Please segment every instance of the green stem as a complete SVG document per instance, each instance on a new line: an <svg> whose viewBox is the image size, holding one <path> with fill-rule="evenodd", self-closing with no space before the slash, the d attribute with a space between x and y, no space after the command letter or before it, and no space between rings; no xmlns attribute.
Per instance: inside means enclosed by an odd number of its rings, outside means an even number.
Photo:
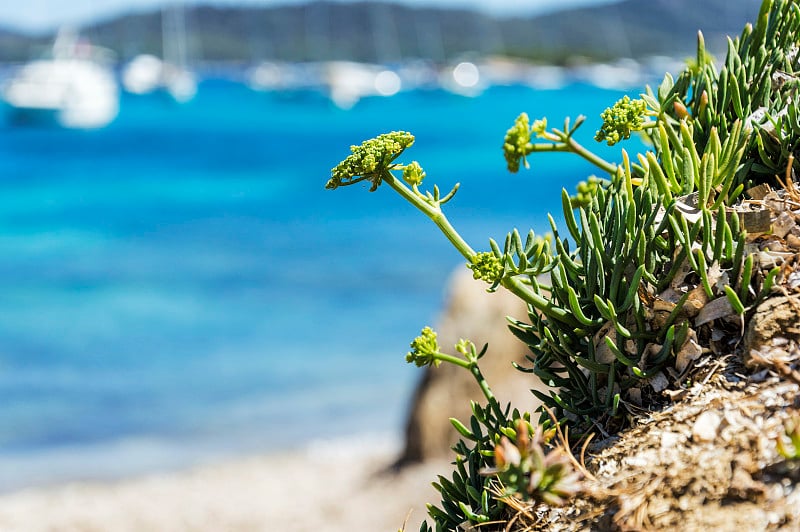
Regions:
<svg viewBox="0 0 800 532"><path fill-rule="evenodd" d="M538 143L529 145L530 149L529 153L540 152L570 152L570 147L566 143L562 142L555 142L551 143Z"/></svg>
<svg viewBox="0 0 800 532"><path fill-rule="evenodd" d="M466 359L443 353L437 352L433 355L435 360L450 363L468 370L473 375L488 403L494 411L498 422L500 422L505 419L505 414L482 373L479 366L477 359L474 355L474 345L473 347L473 357L468 355Z"/></svg>
<svg viewBox="0 0 800 532"><path fill-rule="evenodd" d="M471 263L476 253L451 225L444 214L438 206L434 206L416 194L404 184L394 177L388 170L382 178L382 179L404 198L428 216L440 229L457 250Z"/></svg>
<svg viewBox="0 0 800 532"><path fill-rule="evenodd" d="M430 218L460 253L471 263L476 253L458 233L452 226L440 208L432 205L406 186L387 171L382 179L404 198ZM573 326L577 327L578 323L571 314L563 309L556 307L550 302L534 291L518 277L509 276L504 278L501 283L504 287L549 317Z"/></svg>
<svg viewBox="0 0 800 532"><path fill-rule="evenodd" d="M547 316L572 326L578 327L578 322L570 313L563 309L556 307L550 302L534 291L519 277L511 276L513 277L504 277L501 282L501 285L538 310Z"/></svg>
<svg viewBox="0 0 800 532"><path fill-rule="evenodd" d="M475 365L464 359L459 357L440 352L436 352L434 355L435 359L440 361L449 363L470 370L474 375L473 367Z"/></svg>
<svg viewBox="0 0 800 532"><path fill-rule="evenodd" d="M569 152L574 153L606 172L612 175L616 174L618 166L603 159L585 148L571 137L563 134L562 142L552 143L544 143L530 144L530 153L537 152Z"/></svg>
<svg viewBox="0 0 800 532"><path fill-rule="evenodd" d="M470 358L466 359L437 351L433 356L437 361L446 362L469 370L476 380L488 402L492 405L499 417L502 418L503 414L496 399L480 369L477 361L474 356Z"/></svg>
<svg viewBox="0 0 800 532"><path fill-rule="evenodd" d="M494 410L497 417L498 421L503 420L505 416L496 398L491 390L478 365L475 361L468 365L468 368L476 380L488 402Z"/></svg>
<svg viewBox="0 0 800 532"><path fill-rule="evenodd" d="M588 161L611 175L615 175L617 171L618 165L605 160L585 148L571 137L567 141L571 148L571 151L582 157Z"/></svg>

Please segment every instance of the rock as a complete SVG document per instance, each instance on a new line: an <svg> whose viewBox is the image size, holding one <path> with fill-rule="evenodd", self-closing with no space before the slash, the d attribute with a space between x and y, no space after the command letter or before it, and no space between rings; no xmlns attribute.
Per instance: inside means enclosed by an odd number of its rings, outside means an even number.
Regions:
<svg viewBox="0 0 800 532"><path fill-rule="evenodd" d="M456 272L449 281L445 306L437 327L439 345L447 352L455 353L452 346L462 338L472 340L478 349L488 342L488 351L481 361L481 369L493 391L503 406L510 402L517 408L532 411L541 403L530 393L531 388L545 389L544 385L533 375L520 372L512 366L512 361L527 365L524 357L530 350L508 330L507 315L522 320L527 320L527 306L517 297L501 288L495 293L486 293L487 284L473 279L470 271L465 268ZM485 404L485 399L472 375L463 369L449 364L442 364L438 367L428 367L415 391L406 423L405 446L397 465L403 465L435 458L448 457L452 454L451 448L460 438L448 420L453 416L468 425L471 413L470 399Z"/></svg>
<svg viewBox="0 0 800 532"><path fill-rule="evenodd" d="M800 306L800 300L795 296L779 296L768 298L759 305L749 323L744 338L745 363L749 366L759 366L750 359L752 351L758 351L762 348L774 347L773 340L777 337L785 338L794 341L800 341L800 334L798 334L798 310Z"/></svg>
<svg viewBox="0 0 800 532"><path fill-rule="evenodd" d="M677 353L675 367L679 374L683 374L689 365L700 357L702 353L702 348L697 342L697 336L694 330L690 329L689 334L686 341Z"/></svg>
<svg viewBox="0 0 800 532"><path fill-rule="evenodd" d="M718 413L711 411L704 411L696 420L692 429L692 437L694 442L713 442L716 438L721 422L721 418Z"/></svg>

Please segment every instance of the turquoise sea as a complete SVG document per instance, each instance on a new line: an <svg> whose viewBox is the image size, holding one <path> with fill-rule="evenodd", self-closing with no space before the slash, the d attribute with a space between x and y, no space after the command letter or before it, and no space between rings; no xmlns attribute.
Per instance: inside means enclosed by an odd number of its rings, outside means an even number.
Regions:
<svg viewBox="0 0 800 532"><path fill-rule="evenodd" d="M404 128L418 137L406 160L418 160L428 172L426 184L463 185L447 210L452 222L476 249L487 249L489 236L501 241L512 227L548 232L546 212L560 212L560 188L571 189L594 170L589 164L564 154L545 154L531 159L531 171L507 174L500 148L504 133L521 110L559 125L565 115L589 117L577 138L616 159L618 151L593 143L600 112L624 93L578 84L547 92L521 87L495 87L472 99L440 91L410 91L391 98L368 98L347 111L335 108L322 94L266 94L226 81L204 81L194 101L181 106L157 96L123 96L119 118L107 128L90 132L13 126L0 120L0 491L81 478L102 478L187 465L244 453L272 451L323 441L381 435L400 436L408 401L420 370L403 362L409 341L438 315L446 279L463 261L433 225L386 187L372 193L360 185L330 191L323 189L331 167L348 154L348 146L385 131Z"/></svg>

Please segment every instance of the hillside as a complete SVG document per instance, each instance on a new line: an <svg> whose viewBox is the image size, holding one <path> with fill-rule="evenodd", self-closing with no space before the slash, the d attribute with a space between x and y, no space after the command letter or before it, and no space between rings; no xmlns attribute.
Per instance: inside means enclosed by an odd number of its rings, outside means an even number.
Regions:
<svg viewBox="0 0 800 532"><path fill-rule="evenodd" d="M698 29L702 29L708 47L724 56L726 35L738 35L745 22L755 20L760 4L760 0L706 0L699 2L688 0L626 0L620 3L551 14L524 20L506 20L504 24L509 35L526 35L526 39L517 41L523 50L578 51L588 56L605 53L613 57L632 57L661 54L670 55L692 53Z"/></svg>
<svg viewBox="0 0 800 532"><path fill-rule="evenodd" d="M196 60L251 62L272 59L297 61L344 59L387 62L410 58L427 58L442 62L467 52L508 54L557 63L564 62L577 55L598 59L659 54L680 55L690 53L697 29L702 27L711 50L724 50L724 34L738 31L746 20L752 20L757 12L758 0L692 2L688 0L627 0L620 3L534 16L499 18L475 11L422 8L375 2L349 3L316 2L304 5L229 8L202 6L186 9L189 55ZM113 49L123 61L139 53L161 54L161 11L154 10L96 22L82 31L94 41ZM29 58L31 48L47 41L48 36L31 36L0 28L0 61L21 61Z"/></svg>

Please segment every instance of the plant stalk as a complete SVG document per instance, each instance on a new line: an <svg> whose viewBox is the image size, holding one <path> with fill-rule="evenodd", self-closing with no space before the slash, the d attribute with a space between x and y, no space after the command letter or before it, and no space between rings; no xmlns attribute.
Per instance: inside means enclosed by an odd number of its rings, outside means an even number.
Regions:
<svg viewBox="0 0 800 532"><path fill-rule="evenodd" d="M382 179L404 198L430 218L467 261L471 264L476 253L458 233L438 206L431 205L387 171ZM504 287L549 317L573 326L579 325L571 314L563 309L554 306L548 301L525 284L522 279L512 276L507 276L500 282Z"/></svg>
<svg viewBox="0 0 800 532"><path fill-rule="evenodd" d="M531 153L536 152L569 152L574 153L611 175L616 175L618 165L608 162L585 148L570 136L562 137L561 142L549 143L541 143L531 144Z"/></svg>
<svg viewBox="0 0 800 532"><path fill-rule="evenodd" d="M382 179L404 198L430 218L437 226L459 252L471 263L476 253L451 225L442 211L440 207L432 205L423 199L392 175L388 170Z"/></svg>

